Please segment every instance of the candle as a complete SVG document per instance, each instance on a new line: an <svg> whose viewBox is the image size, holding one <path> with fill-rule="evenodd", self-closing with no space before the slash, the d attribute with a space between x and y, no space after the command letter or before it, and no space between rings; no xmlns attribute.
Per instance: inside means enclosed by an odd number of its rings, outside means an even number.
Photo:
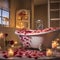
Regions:
<svg viewBox="0 0 60 60"><path fill-rule="evenodd" d="M47 49L46 54L46 56L52 56L53 52L52 53L52 49Z"/></svg>
<svg viewBox="0 0 60 60"><path fill-rule="evenodd" d="M15 40L14 44L18 44L17 40L16 42Z"/></svg>
<svg viewBox="0 0 60 60"><path fill-rule="evenodd" d="M0 45L0 51L2 49Z"/></svg>
<svg viewBox="0 0 60 60"><path fill-rule="evenodd" d="M20 24L19 24L21 29L25 28L24 27L24 22L21 21Z"/></svg>
<svg viewBox="0 0 60 60"><path fill-rule="evenodd" d="M25 28L25 23L23 21L19 21L19 22L16 26L16 27L21 29Z"/></svg>
<svg viewBox="0 0 60 60"><path fill-rule="evenodd" d="M0 34L0 38L3 38L3 33L1 32Z"/></svg>
<svg viewBox="0 0 60 60"><path fill-rule="evenodd" d="M9 57L14 55L14 53L13 49L9 48L8 51L8 55Z"/></svg>
<svg viewBox="0 0 60 60"><path fill-rule="evenodd" d="M58 44L59 45L57 41L52 41L52 48L57 48Z"/></svg>
<svg viewBox="0 0 60 60"><path fill-rule="evenodd" d="M60 41L60 39L58 38L55 40Z"/></svg>
<svg viewBox="0 0 60 60"><path fill-rule="evenodd" d="M12 48L14 48L14 45L11 45Z"/></svg>

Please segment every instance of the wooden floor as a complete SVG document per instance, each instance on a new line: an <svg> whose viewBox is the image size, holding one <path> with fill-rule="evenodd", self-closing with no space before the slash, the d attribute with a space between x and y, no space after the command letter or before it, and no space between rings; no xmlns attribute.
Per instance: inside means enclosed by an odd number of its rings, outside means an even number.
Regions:
<svg viewBox="0 0 60 60"><path fill-rule="evenodd" d="M52 58L51 59L49 58L46 59L45 57L45 59L43 58L36 59L32 58L20 58L14 57L16 58L7 58L3 59L5 58L0 58L0 60L60 60L60 57Z"/></svg>

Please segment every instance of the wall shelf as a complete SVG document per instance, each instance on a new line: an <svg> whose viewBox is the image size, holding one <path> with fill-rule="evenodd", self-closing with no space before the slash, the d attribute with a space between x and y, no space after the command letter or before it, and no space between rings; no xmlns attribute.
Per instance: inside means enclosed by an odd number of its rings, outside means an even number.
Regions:
<svg viewBox="0 0 60 60"><path fill-rule="evenodd" d="M50 19L54 21L55 20L60 20L60 18L54 18Z"/></svg>
<svg viewBox="0 0 60 60"><path fill-rule="evenodd" d="M50 9L50 11L59 11L60 9Z"/></svg>
<svg viewBox="0 0 60 60"><path fill-rule="evenodd" d="M56 27L60 27L60 0L48 0L48 27L54 27L52 26Z"/></svg>
<svg viewBox="0 0 60 60"><path fill-rule="evenodd" d="M60 3L60 1L50 1L50 3Z"/></svg>

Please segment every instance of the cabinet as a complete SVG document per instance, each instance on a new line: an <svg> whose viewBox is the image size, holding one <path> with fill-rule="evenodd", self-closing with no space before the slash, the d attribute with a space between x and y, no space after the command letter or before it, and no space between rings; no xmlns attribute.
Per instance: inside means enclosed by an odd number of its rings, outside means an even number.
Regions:
<svg viewBox="0 0 60 60"><path fill-rule="evenodd" d="M60 0L48 0L48 27L59 27L60 25Z"/></svg>
<svg viewBox="0 0 60 60"><path fill-rule="evenodd" d="M30 11L25 9L23 9L19 10L16 14L16 28L22 28L20 29L24 28L28 28L29 30L30 26Z"/></svg>

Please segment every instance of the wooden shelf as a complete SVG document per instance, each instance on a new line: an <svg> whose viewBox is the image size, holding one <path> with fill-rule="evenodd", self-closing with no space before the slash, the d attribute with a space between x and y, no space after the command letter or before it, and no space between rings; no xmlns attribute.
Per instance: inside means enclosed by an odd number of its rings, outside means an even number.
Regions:
<svg viewBox="0 0 60 60"><path fill-rule="evenodd" d="M50 26L55 27L59 27L60 25L60 0L48 0L48 27L52 27ZM53 25L54 24L56 25Z"/></svg>
<svg viewBox="0 0 60 60"><path fill-rule="evenodd" d="M50 1L50 3L60 3L60 1Z"/></svg>
<svg viewBox="0 0 60 60"><path fill-rule="evenodd" d="M60 18L51 18L51 20L55 21L53 20L57 21L55 20L60 20Z"/></svg>
<svg viewBox="0 0 60 60"><path fill-rule="evenodd" d="M50 11L59 11L60 9L50 9Z"/></svg>

